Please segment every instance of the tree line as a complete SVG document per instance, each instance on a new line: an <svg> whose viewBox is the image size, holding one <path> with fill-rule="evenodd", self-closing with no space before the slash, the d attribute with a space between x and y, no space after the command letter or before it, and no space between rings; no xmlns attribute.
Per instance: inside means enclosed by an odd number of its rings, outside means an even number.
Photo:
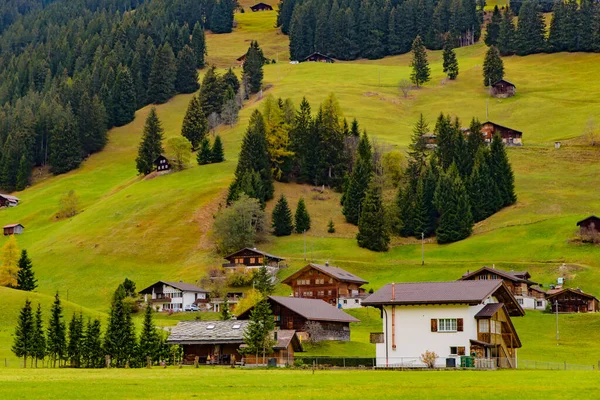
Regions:
<svg viewBox="0 0 600 400"><path fill-rule="evenodd" d="M380 0L368 1L346 0L280 0L277 23L283 33L290 36L290 56L292 60L302 60L315 51L343 60L351 60L359 58L376 59L391 55L408 53L415 38L420 35L428 49L441 49L447 39L455 46L471 45L480 39L483 17L482 8L478 8L475 0L454 1L450 0L416 0L390 1Z"/></svg>
<svg viewBox="0 0 600 400"><path fill-rule="evenodd" d="M196 67L203 68L206 51L204 29L219 33L232 31L235 4L230 0L119 1L115 0L57 0L45 7L37 8L15 19L0 35L0 122L0 187L6 190L22 190L29 183L32 167L48 165L54 174L60 174L78 167L87 155L101 150L107 142L107 129L131 122L136 110L148 104L165 102L176 93L190 93L198 89Z"/></svg>

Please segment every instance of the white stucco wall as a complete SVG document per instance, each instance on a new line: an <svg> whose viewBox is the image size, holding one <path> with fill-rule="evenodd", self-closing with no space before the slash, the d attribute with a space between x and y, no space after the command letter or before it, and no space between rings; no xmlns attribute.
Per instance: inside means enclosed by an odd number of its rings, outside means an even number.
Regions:
<svg viewBox="0 0 600 400"><path fill-rule="evenodd" d="M347 309L357 308L361 308L362 306L361 301L363 300L360 298L339 298L338 301L338 308ZM346 303L343 302L346 301Z"/></svg>
<svg viewBox="0 0 600 400"><path fill-rule="evenodd" d="M515 296L515 297L523 309L531 309L544 310L546 307L547 302L546 299L538 299L533 297ZM541 301L541 305L539 307L537 304L538 301ZM522 299L522 304L520 303L520 299Z"/></svg>

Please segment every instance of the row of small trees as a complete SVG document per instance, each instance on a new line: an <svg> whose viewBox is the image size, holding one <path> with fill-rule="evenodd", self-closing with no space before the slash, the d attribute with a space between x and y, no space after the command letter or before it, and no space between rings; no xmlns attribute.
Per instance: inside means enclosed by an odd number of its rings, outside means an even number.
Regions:
<svg viewBox="0 0 600 400"><path fill-rule="evenodd" d="M282 194L275 206L272 213L272 220L273 234L276 236L287 236L292 234L292 232L301 233L309 230L311 225L311 220L303 198L299 200L294 216L292 218L292 212L288 204L286 197Z"/></svg>

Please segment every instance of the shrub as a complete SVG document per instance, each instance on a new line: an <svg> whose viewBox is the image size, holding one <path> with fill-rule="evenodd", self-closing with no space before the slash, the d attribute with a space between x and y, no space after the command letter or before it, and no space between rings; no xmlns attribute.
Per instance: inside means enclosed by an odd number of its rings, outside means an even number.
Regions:
<svg viewBox="0 0 600 400"><path fill-rule="evenodd" d="M294 363L294 367L302 368L305 365L303 359L295 359Z"/></svg>
<svg viewBox="0 0 600 400"><path fill-rule="evenodd" d="M228 286L233 287L246 287L252 285L252 278L253 278L252 274L245 271L237 271L227 275L226 282Z"/></svg>
<svg viewBox="0 0 600 400"><path fill-rule="evenodd" d="M420 358L423 363L426 364L427 367L431 369L435 368L436 358L437 360L438 356L435 352L433 352L426 350L425 353L421 354Z"/></svg>

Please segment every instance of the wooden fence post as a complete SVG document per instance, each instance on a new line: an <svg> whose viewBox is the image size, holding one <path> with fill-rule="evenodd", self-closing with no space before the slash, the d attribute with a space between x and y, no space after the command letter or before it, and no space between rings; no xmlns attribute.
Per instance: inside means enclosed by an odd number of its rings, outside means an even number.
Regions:
<svg viewBox="0 0 600 400"><path fill-rule="evenodd" d="M106 355L105 358L106 367L107 369L110 368L111 361L110 359L110 355Z"/></svg>
<svg viewBox="0 0 600 400"><path fill-rule="evenodd" d="M147 368L151 368L152 366L151 357L149 356L146 357L147 364Z"/></svg>

